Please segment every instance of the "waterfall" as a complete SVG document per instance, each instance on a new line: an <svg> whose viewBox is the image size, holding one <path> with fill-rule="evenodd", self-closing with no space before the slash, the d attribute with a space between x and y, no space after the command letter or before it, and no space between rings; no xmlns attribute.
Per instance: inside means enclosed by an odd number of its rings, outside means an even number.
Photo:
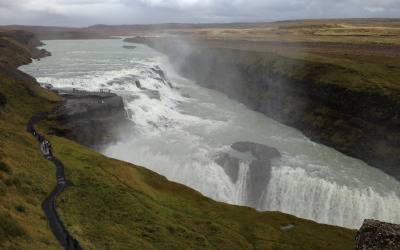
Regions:
<svg viewBox="0 0 400 250"><path fill-rule="evenodd" d="M273 160L269 166L270 172L265 179L257 182L258 197L252 197L254 206L259 210L280 211L319 222L351 228L358 228L366 217L394 223L400 223L400 183L391 177L359 160L344 155L333 149L311 141L298 131L274 121L215 91L201 87L175 73L167 57L143 45L137 45L135 49L127 50L123 48L124 43L119 40L83 40L81 41L46 41L46 49L52 52L52 56L22 67L22 70L34 76L41 84L51 84L56 88L73 88L90 91L108 89L124 97L125 107L135 125L135 133L124 135L124 140L107 147L102 153L108 156L138 164L164 175L170 180L187 185L216 200L239 205L247 205L250 184L250 165L253 159L249 153L239 153L230 147L234 142L246 141L258 143L278 149L282 156ZM214 160L223 153L239 158L237 180L233 180Z"/></svg>

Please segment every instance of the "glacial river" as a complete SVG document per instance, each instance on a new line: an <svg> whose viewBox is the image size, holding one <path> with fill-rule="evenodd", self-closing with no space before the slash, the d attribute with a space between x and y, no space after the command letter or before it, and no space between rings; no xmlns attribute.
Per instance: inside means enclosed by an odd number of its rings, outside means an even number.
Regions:
<svg viewBox="0 0 400 250"><path fill-rule="evenodd" d="M333 149L311 141L297 130L274 121L215 91L201 87L194 82L178 75L170 64L168 57L144 45L139 45L134 49L122 48L127 44L118 39L111 40L93 40L45 41L45 48L54 55L19 68L35 77L42 84L52 84L54 88L67 89L73 88L90 91L109 90L122 96L127 110L135 124L135 133L124 135L125 140L108 146L102 153L108 156L141 165L165 176L170 180L187 185L216 200L239 205L245 205L249 176L250 157L242 156L237 181L233 182L221 167L213 161L223 153L236 154L230 145L241 140L259 143L277 148L282 154L282 158L275 158L272 162L271 178L262 184L262 193L258 199L256 209L263 211L280 211L319 222L351 228L359 228L365 218L371 218L394 223L400 223L400 183L393 178L359 160L344 155ZM157 72L159 68L165 73L165 81ZM136 81L140 82L140 88L136 85ZM168 80L174 88L169 87Z"/></svg>

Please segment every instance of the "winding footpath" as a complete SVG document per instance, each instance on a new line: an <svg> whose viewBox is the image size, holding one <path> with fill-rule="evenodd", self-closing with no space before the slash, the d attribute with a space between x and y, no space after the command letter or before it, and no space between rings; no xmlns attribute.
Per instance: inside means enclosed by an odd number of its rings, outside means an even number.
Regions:
<svg viewBox="0 0 400 250"><path fill-rule="evenodd" d="M45 158L55 164L57 171L56 170L57 185L51 193L43 202L41 206L48 220L54 235L61 244L65 249L82 249L78 242L71 236L69 236L69 245L67 241L67 236L70 235L60 218L55 206L55 201L57 197L68 185L66 181L63 164L60 161L53 157L51 147L51 143L47 140L41 135L35 131L34 126L36 123L45 118L49 115L57 112L55 112L50 112L42 114L39 116L35 116L30 119L27 126L27 132L31 133L39 142L39 146Z"/></svg>

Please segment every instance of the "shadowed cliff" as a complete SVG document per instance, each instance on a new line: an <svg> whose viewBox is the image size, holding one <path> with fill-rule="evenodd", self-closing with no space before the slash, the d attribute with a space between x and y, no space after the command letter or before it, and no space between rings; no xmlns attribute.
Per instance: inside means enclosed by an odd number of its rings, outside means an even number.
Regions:
<svg viewBox="0 0 400 250"><path fill-rule="evenodd" d="M89 92L76 90L72 91L58 90L60 96L64 98L64 104L60 109L56 118L60 125L53 128L56 135L60 135L73 140L85 146L98 149L105 145L123 140L123 135L130 134L133 129L133 123L127 119L127 113L124 108L123 98L113 93L101 92Z"/></svg>

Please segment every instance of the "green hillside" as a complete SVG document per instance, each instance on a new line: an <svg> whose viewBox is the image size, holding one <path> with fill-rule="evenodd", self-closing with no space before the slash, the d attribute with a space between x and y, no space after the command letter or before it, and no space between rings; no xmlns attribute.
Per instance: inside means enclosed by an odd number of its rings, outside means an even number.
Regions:
<svg viewBox="0 0 400 250"><path fill-rule="evenodd" d="M51 135L52 128L57 125L53 116L37 125L36 130L52 141L54 156L64 163L67 178L72 184L59 197L56 205L62 219L71 233L85 249L209 249L351 249L356 231L338 227L320 224L278 212L259 212L252 208L229 205L214 201L187 187L167 180L166 178L144 168L109 158L67 139ZM42 156L35 138L25 131L29 118L36 114L51 110L61 104L59 97L52 93L39 87L33 78L16 70L15 66L28 62L33 53L22 43L5 37L8 33L0 33L0 70L0 244L0 248L11 249L58 249L62 248L53 235L40 205L56 184L54 165ZM281 226L293 224L293 228L284 231Z"/></svg>

